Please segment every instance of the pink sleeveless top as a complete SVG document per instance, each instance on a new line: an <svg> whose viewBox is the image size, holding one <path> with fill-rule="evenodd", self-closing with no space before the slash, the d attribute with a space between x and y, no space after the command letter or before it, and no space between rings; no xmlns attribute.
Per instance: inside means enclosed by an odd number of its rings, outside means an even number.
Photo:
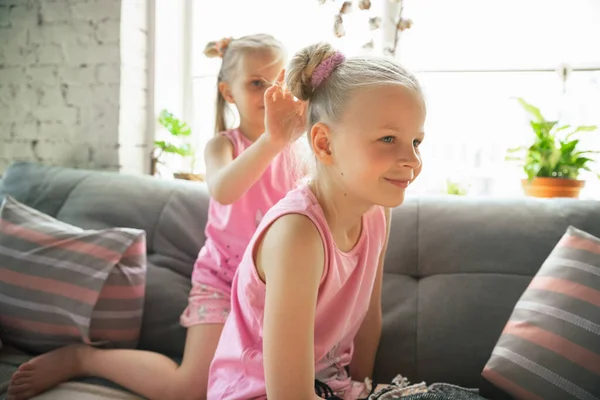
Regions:
<svg viewBox="0 0 600 400"><path fill-rule="evenodd" d="M265 213L291 190L297 186L296 182L299 176L297 172L297 162L295 156L295 145L290 145L276 156L256 183L249 189L234 203L227 205L222 205L211 198L209 202L208 218L205 230L206 241L203 247L199 253L192 276L193 281L204 284L229 292L234 274L240 262L246 248ZM236 158L253 143L244 136L239 128L221 133L233 143L233 157Z"/></svg>
<svg viewBox="0 0 600 400"><path fill-rule="evenodd" d="M226 323L210 369L208 399L266 399L266 391L263 361L263 336L262 332L266 286L259 277L252 258L257 239L278 218L287 214L302 214L310 218L317 228L323 241L325 250L325 265L317 299L314 341L316 379L328 384L335 392L342 393L349 392L352 382L345 369L351 360L353 352L353 341L367 312L381 253L385 242L386 230L385 214L381 207L374 207L364 215L361 234L355 247L348 252L343 252L337 248L329 229L322 210L315 196L306 184L292 191L266 214L245 253L232 285L232 309Z"/></svg>

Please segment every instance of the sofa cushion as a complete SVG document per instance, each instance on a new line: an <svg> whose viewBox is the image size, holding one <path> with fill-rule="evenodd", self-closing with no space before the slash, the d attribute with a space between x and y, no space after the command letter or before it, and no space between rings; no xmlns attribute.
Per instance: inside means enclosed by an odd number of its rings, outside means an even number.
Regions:
<svg viewBox="0 0 600 400"><path fill-rule="evenodd" d="M112 228L101 230L86 230L64 223L22 204L7 196L3 201L0 211L0 321L2 328L0 335L5 342L38 354L72 343L79 342L105 344L115 347L133 347L137 345L142 318L146 267L145 240L144 231L127 228Z"/></svg>
<svg viewBox="0 0 600 400"><path fill-rule="evenodd" d="M204 234L209 198L207 187L201 183L178 180L165 180L147 176L135 176L109 172L69 169L19 161L6 170L0 188L0 197L4 194L10 195L19 201L67 223L86 229L101 229L118 226L144 230L146 235L148 267L147 272L147 287L139 348L159 352L176 357L182 356L186 332L179 324L179 318L186 306L191 285L190 281L194 263L205 238Z"/></svg>
<svg viewBox="0 0 600 400"><path fill-rule="evenodd" d="M483 377L497 387L518 399L542 398L547 399L585 399L600 398L600 239L571 226L546 260L517 303L491 356L483 371Z"/></svg>

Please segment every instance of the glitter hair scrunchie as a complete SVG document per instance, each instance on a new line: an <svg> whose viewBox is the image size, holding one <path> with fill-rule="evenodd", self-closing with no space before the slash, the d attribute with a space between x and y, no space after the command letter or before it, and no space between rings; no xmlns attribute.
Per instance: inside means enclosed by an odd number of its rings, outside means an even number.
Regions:
<svg viewBox="0 0 600 400"><path fill-rule="evenodd" d="M337 51L329 57L325 59L317 66L313 72L311 79L311 85L314 90L320 86L331 74L338 66L344 62L345 56L341 52Z"/></svg>

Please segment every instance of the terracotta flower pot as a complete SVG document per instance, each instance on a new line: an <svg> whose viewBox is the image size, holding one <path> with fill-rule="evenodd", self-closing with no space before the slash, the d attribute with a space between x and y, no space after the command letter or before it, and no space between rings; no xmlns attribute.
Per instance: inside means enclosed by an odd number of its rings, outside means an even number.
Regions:
<svg viewBox="0 0 600 400"><path fill-rule="evenodd" d="M535 178L531 181L524 179L522 181L522 186L526 195L534 197L549 198L559 197L578 198L582 187L584 186L585 182L581 180L561 178Z"/></svg>

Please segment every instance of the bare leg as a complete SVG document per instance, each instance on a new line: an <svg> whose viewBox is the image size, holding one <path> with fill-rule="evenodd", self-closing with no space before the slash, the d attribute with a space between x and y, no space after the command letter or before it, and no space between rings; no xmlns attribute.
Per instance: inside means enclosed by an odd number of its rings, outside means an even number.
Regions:
<svg viewBox="0 0 600 400"><path fill-rule="evenodd" d="M180 400L194 400L206 398L209 368L223 327L221 324L195 325L188 330L183 360L180 366L167 357L158 353L136 350L103 350L80 345L66 347L40 356L22 365L12 378L8 391L8 400L26 400L61 383L80 376L94 376L112 381L151 400L175 399Z"/></svg>

